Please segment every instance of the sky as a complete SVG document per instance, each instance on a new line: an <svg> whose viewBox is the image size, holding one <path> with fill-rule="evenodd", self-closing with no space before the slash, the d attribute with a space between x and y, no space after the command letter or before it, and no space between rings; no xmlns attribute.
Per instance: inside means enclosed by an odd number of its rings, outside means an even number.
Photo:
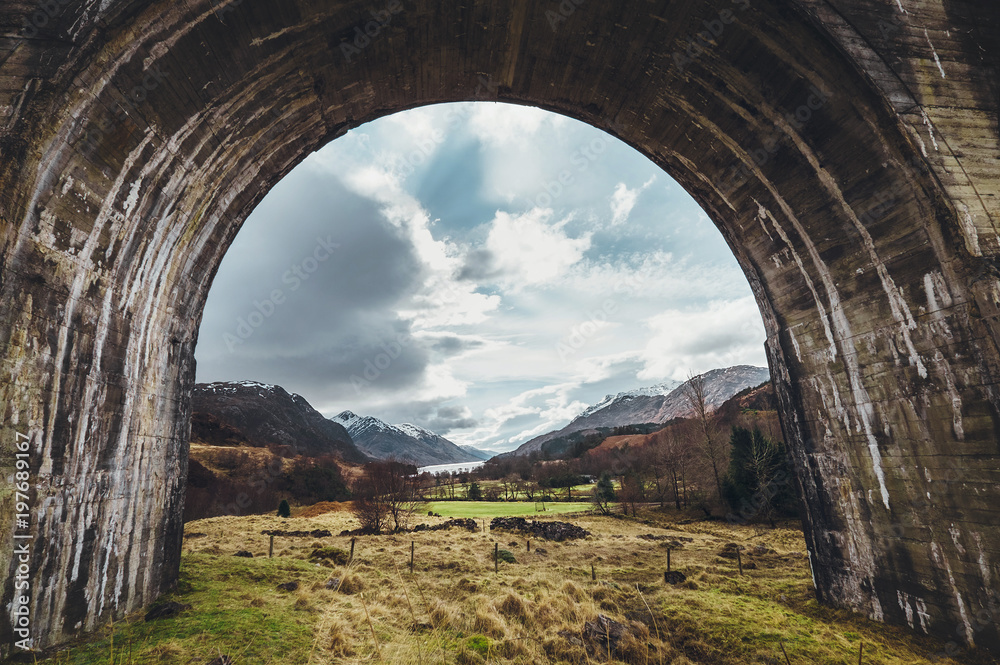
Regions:
<svg viewBox="0 0 1000 665"><path fill-rule="evenodd" d="M276 384L303 396L328 418L346 409L393 423L417 423L459 444L502 452L565 424L603 396L737 364L766 365L763 324L746 279L717 228L690 196L663 171L629 146L589 125L535 108L486 102L428 106L399 113L361 126L309 156L270 191L246 221L226 255L208 297L196 351L198 382L250 380Z"/></svg>

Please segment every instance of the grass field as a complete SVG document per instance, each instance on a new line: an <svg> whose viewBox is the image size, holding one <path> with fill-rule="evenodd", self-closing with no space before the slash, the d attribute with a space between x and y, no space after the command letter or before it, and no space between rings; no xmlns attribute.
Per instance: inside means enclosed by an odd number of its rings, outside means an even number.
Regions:
<svg viewBox="0 0 1000 665"><path fill-rule="evenodd" d="M281 519L274 516L222 517L188 523L185 533L179 589L163 599L192 606L177 615L146 622L140 612L37 662L49 665L204 665L224 654L236 665L328 665L374 663L413 665L461 665L612 662L636 665L784 665L783 646L792 665L841 665L857 663L859 647L864 644L864 665L907 665L928 663L945 645L901 628L882 625L846 611L821 606L816 602L801 532L789 524L772 530L684 520L654 510L641 511L639 520L585 514L564 518L591 531L584 540L553 542L532 538L530 553L523 535L506 532L471 532L461 529L356 537L354 559L347 565L309 559L316 548L350 549L351 537L277 537L273 559L263 529L340 531L358 526L351 513L337 508L314 517ZM620 623L626 631L609 656L607 646L583 630L601 614ZM730 542L745 546L741 576L734 560L718 556ZM669 544L674 568L687 576L679 585L663 583ZM936 661L945 665L991 663L987 657L965 654ZM514 556L495 572L492 554L498 545ZM427 514L414 516L418 522L444 522ZM408 572L411 548L414 553L414 573ZM280 590L279 585L296 582L294 590ZM233 556L246 549L254 558Z"/></svg>
<svg viewBox="0 0 1000 665"><path fill-rule="evenodd" d="M418 505L418 521L429 511L439 514L443 517L456 518L473 518L477 519L497 517L556 515L560 514L590 512L593 508L592 503L580 502L549 502L545 503L521 502L452 501L435 501ZM544 512L539 511L544 504Z"/></svg>

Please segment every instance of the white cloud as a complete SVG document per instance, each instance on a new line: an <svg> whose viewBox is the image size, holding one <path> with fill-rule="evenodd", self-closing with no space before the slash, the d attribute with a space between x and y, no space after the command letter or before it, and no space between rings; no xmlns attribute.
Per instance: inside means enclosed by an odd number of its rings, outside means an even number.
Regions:
<svg viewBox="0 0 1000 665"><path fill-rule="evenodd" d="M759 310L752 296L735 300L719 300L700 307L687 310L670 310L647 320L651 335L644 351L645 368L637 374L639 379L655 381L665 377L683 381L691 371L696 374L713 369L746 363L762 366L767 365L764 349L765 334Z"/></svg>
<svg viewBox="0 0 1000 665"><path fill-rule="evenodd" d="M616 226L625 222L637 202L639 194L646 190L655 181L655 176L636 189L629 189L624 182L618 184L612 196L611 204L612 216L612 226Z"/></svg>
<svg viewBox="0 0 1000 665"><path fill-rule="evenodd" d="M513 143L532 142L537 134L544 128L559 127L566 119L535 107L501 104L480 103L474 106L469 117L468 129L485 145L491 147L508 147Z"/></svg>
<svg viewBox="0 0 1000 665"><path fill-rule="evenodd" d="M419 201L403 189L397 177L386 171L370 166L350 171L344 176L345 183L354 191L381 204L385 219L406 234L425 270L423 283L409 303L400 308L399 315L410 320L420 329L434 328L483 323L500 304L500 296L477 293L475 284L456 279L462 267L462 249L446 240L435 240L430 230L430 216Z"/></svg>
<svg viewBox="0 0 1000 665"><path fill-rule="evenodd" d="M346 409L429 424L438 405L462 401L442 422L478 423L455 428L452 441L505 449L563 425L606 394L735 363L765 364L762 326L745 279L709 218L678 187L666 186L655 166L595 129L534 108L481 103L421 108L357 128L305 161L301 167L330 180L331 190L349 190L350 209L335 200L313 214L320 221L308 226L289 202L260 209L273 217L273 231L254 245L262 254L287 244L292 262L314 239L280 242L305 229L350 229L342 218L366 219L365 228L380 231L345 237L342 255L323 267L350 266L327 290L311 290L315 309L336 312L327 319L317 318L310 329L327 331L320 322L338 318L359 339L335 348L305 349L297 369L321 367L311 385L286 384L331 412ZM415 345L363 393L337 391L332 374L357 371L385 336L401 330L412 333ZM581 340L570 355L560 356L558 344L578 332ZM232 362L242 379L260 368ZM247 251L249 270L261 271L254 251ZM218 319L226 331L239 311ZM330 305L342 301L356 306L347 311ZM349 244L349 238L374 239L368 244ZM288 326L309 328L289 317ZM237 279L229 292L240 293Z"/></svg>
<svg viewBox="0 0 1000 665"><path fill-rule="evenodd" d="M570 394L580 386L576 383L568 382L545 386L525 391L509 399L507 403L484 411L483 425L462 439L466 442L474 445L485 442L493 443L498 445L520 443L533 437L564 425L588 406L583 402L571 399ZM510 435L508 423L523 416L534 416L538 419L531 426ZM503 441L497 441L497 437L503 437Z"/></svg>
<svg viewBox="0 0 1000 665"><path fill-rule="evenodd" d="M591 232L575 239L568 237L564 231L569 218L553 225L549 221L552 216L552 210L536 208L522 215L513 215L499 210L493 221L486 243L486 248L492 256L493 269L503 275L505 284L515 288L549 282L560 277L572 266L581 260L591 245Z"/></svg>

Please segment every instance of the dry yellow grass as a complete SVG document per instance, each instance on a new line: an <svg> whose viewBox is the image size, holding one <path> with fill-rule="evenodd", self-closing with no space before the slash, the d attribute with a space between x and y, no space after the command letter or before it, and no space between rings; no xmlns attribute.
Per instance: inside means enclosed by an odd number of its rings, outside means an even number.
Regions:
<svg viewBox="0 0 1000 665"><path fill-rule="evenodd" d="M267 559L268 537L259 533L265 529L303 530L326 529L334 533L358 526L350 514L338 511L287 519L270 516L212 518L188 524L184 547L184 589L177 599L195 606L187 613L156 625L137 623L122 627L115 646L131 640L139 662L173 663L206 662L217 652L240 654L239 663L305 663L319 665L378 662L426 665L445 663L587 663L608 661L607 646L587 644L582 635L584 624L603 614L628 627L612 656L614 662L677 665L743 665L747 663L783 663L779 642L787 649L792 662L830 665L856 662L858 645L864 641L866 665L907 665L924 662L943 645L844 612L821 607L814 601L802 534L791 528L765 530L714 523L672 524L660 513L640 514L648 522L593 516L570 518L594 534L586 540L560 543L532 540L530 554L523 535L454 530L356 538L355 559L346 566L323 567L307 559L317 545L349 549L350 538L276 538L274 559ZM744 556L743 562L757 565L739 577L735 561L717 556L728 542L767 546L774 554ZM681 547L671 550L672 567L687 574L687 582L673 587L663 582L668 542L684 539ZM518 563L502 563L496 574L492 557L495 542L514 553ZM108 645L94 642L63 662L85 662ZM253 635L241 638L231 626L238 617ZM275 585L291 580L300 582L295 592L278 591ZM408 572L411 540L416 550L414 574ZM231 556L246 548L258 558L242 559ZM665 540L640 538L648 533Z"/></svg>

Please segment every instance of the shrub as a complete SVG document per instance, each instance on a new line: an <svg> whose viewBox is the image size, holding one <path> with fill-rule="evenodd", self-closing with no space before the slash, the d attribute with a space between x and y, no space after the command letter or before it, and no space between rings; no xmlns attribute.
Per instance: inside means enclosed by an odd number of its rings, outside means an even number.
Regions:
<svg viewBox="0 0 1000 665"><path fill-rule="evenodd" d="M314 549L308 557L312 560L326 560L338 565L347 565L349 561L349 553L343 549L336 547L320 547Z"/></svg>
<svg viewBox="0 0 1000 665"><path fill-rule="evenodd" d="M614 486L608 472L603 471L596 485L593 495L592 501L601 513L607 515L611 513L611 504L616 498Z"/></svg>
<svg viewBox="0 0 1000 665"><path fill-rule="evenodd" d="M290 517L290 507L286 499L282 499L278 507L277 513L279 517L286 518Z"/></svg>
<svg viewBox="0 0 1000 665"><path fill-rule="evenodd" d="M516 559L511 551L505 549L501 549L496 552L495 557L497 560L508 563L517 563Z"/></svg>
<svg viewBox="0 0 1000 665"><path fill-rule="evenodd" d="M488 637L481 635L472 635L466 641L466 646L471 650L483 656L487 656L492 646L492 642Z"/></svg>

